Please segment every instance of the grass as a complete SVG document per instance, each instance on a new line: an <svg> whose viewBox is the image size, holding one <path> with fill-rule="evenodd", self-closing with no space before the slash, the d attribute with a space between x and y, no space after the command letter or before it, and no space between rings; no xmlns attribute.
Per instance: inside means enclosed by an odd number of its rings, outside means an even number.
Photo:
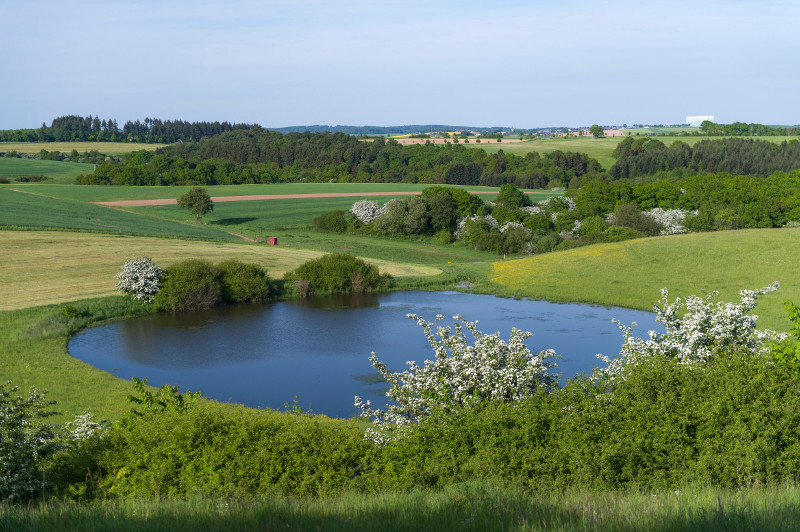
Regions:
<svg viewBox="0 0 800 532"><path fill-rule="evenodd" d="M649 310L660 297L659 290L668 288L672 297L699 294L701 290L719 290L721 298L729 301L738 300L738 290L761 288L776 280L781 283L781 291L762 297L756 310L761 327L788 330L789 322L782 306L786 298L800 303L800 249L797 245L800 229L759 229L678 235L596 245L521 259L494 263L491 278L500 293L553 301L579 301Z"/></svg>
<svg viewBox="0 0 800 532"><path fill-rule="evenodd" d="M273 278L280 278L285 272L295 269L304 262L320 256L323 252L306 249L290 249L283 247L240 243L204 242L69 232L14 231L2 233L0 244L0 311L34 306L68 302L80 299L116 295L115 278L126 258L146 255L163 267L188 258L201 258L216 263L228 258L257 263L266 269ZM377 260L373 261L382 271L397 276L433 276L442 272L434 267Z"/></svg>
<svg viewBox="0 0 800 532"><path fill-rule="evenodd" d="M686 531L705 530L800 530L800 490L795 487L756 488L734 491L711 488L695 488L666 492L561 493L531 494L516 488L477 482L453 485L438 492L383 493L367 495L348 492L335 497L314 499L285 497L233 498L194 497L179 499L121 499L84 503L52 501L32 506L0 506L0 528L7 530L119 531L226 530L329 530L333 531L488 530L562 531L567 530L601 531L608 530Z"/></svg>
<svg viewBox="0 0 800 532"><path fill-rule="evenodd" d="M174 238L201 239L231 241L240 239L221 229L193 224L186 224L133 213L123 210L75 201L42 196L26 192L37 189L10 187L0 187L0 228L19 228L56 229L137 235L150 235Z"/></svg>
<svg viewBox="0 0 800 532"><path fill-rule="evenodd" d="M117 155L142 150L154 150L158 148L166 146L167 144L130 143L114 142L101 142L82 141L78 142L0 142L0 152L6 152L15 151L21 153L38 153L43 149L50 151L58 151L64 153L70 153L73 149L81 153L88 152L94 150L107 155Z"/></svg>
<svg viewBox="0 0 800 532"><path fill-rule="evenodd" d="M73 183L78 174L93 172L94 164L64 162L32 159L12 158L0 157L0 178L6 178L10 181L15 182L21 177L42 175L46 177L48 183Z"/></svg>

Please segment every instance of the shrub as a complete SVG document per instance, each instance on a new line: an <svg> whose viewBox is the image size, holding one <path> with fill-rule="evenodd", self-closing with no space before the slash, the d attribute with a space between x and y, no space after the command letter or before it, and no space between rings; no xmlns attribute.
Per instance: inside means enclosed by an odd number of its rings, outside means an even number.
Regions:
<svg viewBox="0 0 800 532"><path fill-rule="evenodd" d="M347 229L347 222L345 216L345 212L341 210L334 210L320 215L312 219L312 226L319 230L331 232L344 233Z"/></svg>
<svg viewBox="0 0 800 532"><path fill-rule="evenodd" d="M354 256L342 253L332 253L307 262L285 276L286 282L293 282L308 295L320 292L335 293L365 292L388 288L391 278L388 274L380 274L377 266L369 264Z"/></svg>
<svg viewBox="0 0 800 532"><path fill-rule="evenodd" d="M49 484L45 475L44 462L60 448L56 426L42 422L45 418L56 415L50 408L55 402L46 400L44 394L31 387L27 397L17 395L18 387L12 386L10 382L0 383L0 499L14 502L39 495Z"/></svg>
<svg viewBox="0 0 800 532"><path fill-rule="evenodd" d="M221 303L235 303L265 301L274 297L276 290L274 284L264 269L256 264L244 263L235 259L230 259L216 264L217 277L221 290Z"/></svg>
<svg viewBox="0 0 800 532"><path fill-rule="evenodd" d="M158 292L160 288L162 279L164 275L164 271L150 259L146 257L128 259L124 264L121 271L117 275L118 281L116 285L117 289L132 296L135 299L147 302L151 302Z"/></svg>
<svg viewBox="0 0 800 532"><path fill-rule="evenodd" d="M363 223L370 223L383 213L383 208L377 202L369 200L362 200L353 204L350 211Z"/></svg>
<svg viewBox="0 0 800 532"><path fill-rule="evenodd" d="M208 262L196 259L189 259L168 267L160 290L153 300L155 307L160 310L186 310L207 309L218 305L221 301L221 287L213 269Z"/></svg>
<svg viewBox="0 0 800 532"><path fill-rule="evenodd" d="M654 219L641 212L635 203L621 203L616 208L613 215L613 224L617 226L627 227L646 234L649 236L655 236L660 234L663 228L661 224Z"/></svg>
<svg viewBox="0 0 800 532"><path fill-rule="evenodd" d="M372 365L390 385L387 395L394 403L387 406L386 411L372 408L370 402L355 396L355 406L361 409L361 416L374 420L374 428L367 428L366 436L377 443L384 442L426 417L448 418L485 403L497 401L514 402L540 389L548 390L555 386L556 380L547 370L555 365L548 359L555 357L555 352L549 349L534 355L523 342L533 334L513 328L507 343L500 339L499 333L485 335L477 329L477 324L456 316L455 332L449 327L439 327L433 332L434 325L445 317L439 314L434 322L428 322L416 315L408 314L423 330L426 338L437 358L433 361L427 360L422 367L414 361L407 362L409 369L401 373L389 371L373 352L370 358ZM473 344L468 343L464 329L470 332L474 340Z"/></svg>

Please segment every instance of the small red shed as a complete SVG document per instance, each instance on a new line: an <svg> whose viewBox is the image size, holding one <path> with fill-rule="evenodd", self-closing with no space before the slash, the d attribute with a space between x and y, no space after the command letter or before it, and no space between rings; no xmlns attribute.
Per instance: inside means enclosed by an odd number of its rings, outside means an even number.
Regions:
<svg viewBox="0 0 800 532"><path fill-rule="evenodd" d="M278 240L277 237L269 237L269 245L276 245L278 244Z"/></svg>

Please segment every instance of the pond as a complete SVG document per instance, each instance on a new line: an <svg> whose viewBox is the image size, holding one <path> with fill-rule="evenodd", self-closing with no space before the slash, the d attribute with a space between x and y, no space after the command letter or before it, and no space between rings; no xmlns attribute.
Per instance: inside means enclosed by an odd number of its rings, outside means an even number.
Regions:
<svg viewBox="0 0 800 532"><path fill-rule="evenodd" d="M257 305L242 305L195 312L167 313L115 322L81 331L72 338L67 349L75 357L124 379L148 378L151 385L178 384L181 390L202 391L204 397L256 407L282 408L296 397L302 409L335 417L349 417L358 413L352 402L355 394L376 404L385 404L386 383L376 382L378 374L367 360L373 350L391 371L403 371L407 360L423 361L434 357L421 328L405 315L413 312L432 322L437 313L447 316L439 325L452 325L454 313L479 323L478 329L484 333L500 332L505 341L513 327L534 333L527 343L533 352L552 347L559 356L557 372L564 378L590 371L598 361L594 354L616 355L622 342L621 330L610 321L615 318L628 325L635 320L637 336L645 336L649 329L663 330L652 313L619 308L510 299L468 293L411 291L380 294L287 301Z"/></svg>

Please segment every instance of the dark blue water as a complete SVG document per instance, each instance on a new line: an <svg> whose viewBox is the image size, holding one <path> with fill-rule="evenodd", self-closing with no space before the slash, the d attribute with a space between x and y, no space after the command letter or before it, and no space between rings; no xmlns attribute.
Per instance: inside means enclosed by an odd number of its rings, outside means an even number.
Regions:
<svg viewBox="0 0 800 532"><path fill-rule="evenodd" d="M372 351L393 371L403 371L407 360L423 361L434 357L421 328L405 316L412 312L432 321L438 313L448 317L439 325L452 325L454 313L479 322L478 329L485 333L499 332L505 341L513 327L534 333L527 343L533 352L552 347L563 358L556 360L562 379L591 369L599 362L594 354L617 354L623 338L612 317L628 324L636 320L640 337L650 329L662 330L651 313L618 308L509 299L455 292L395 292L386 294L282 302L260 305L243 305L212 310L159 315L116 322L79 332L69 343L69 352L75 357L124 379L148 377L150 385L177 384L182 390L201 391L205 397L257 407L282 408L297 395L301 408L335 417L347 417L357 414L352 401L356 394L377 404L385 404L386 385L374 381L377 374L368 359Z"/></svg>

